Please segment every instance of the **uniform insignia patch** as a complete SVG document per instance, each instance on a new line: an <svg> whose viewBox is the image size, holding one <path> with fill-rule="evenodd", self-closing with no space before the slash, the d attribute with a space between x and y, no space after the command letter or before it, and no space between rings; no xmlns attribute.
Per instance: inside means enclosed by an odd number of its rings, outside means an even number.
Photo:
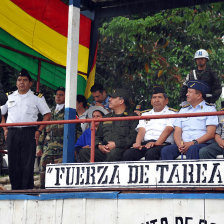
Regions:
<svg viewBox="0 0 224 224"><path fill-rule="evenodd" d="M112 124L112 121L106 121L104 122L102 123L104 124Z"/></svg>
<svg viewBox="0 0 224 224"><path fill-rule="evenodd" d="M215 104L211 103L209 103L205 102L206 105L211 106L215 106Z"/></svg>
<svg viewBox="0 0 224 224"><path fill-rule="evenodd" d="M153 109L147 109L145 110L140 112L141 114L147 112L151 111Z"/></svg>
<svg viewBox="0 0 224 224"><path fill-rule="evenodd" d="M35 92L34 94L39 97L42 98L43 96L43 94L39 92Z"/></svg>
<svg viewBox="0 0 224 224"><path fill-rule="evenodd" d="M172 108L168 108L170 111L179 112L179 110Z"/></svg>
<svg viewBox="0 0 224 224"><path fill-rule="evenodd" d="M9 92L6 93L7 96L13 93L15 91L11 91Z"/></svg>
<svg viewBox="0 0 224 224"><path fill-rule="evenodd" d="M190 106L190 104L186 104L188 105L185 105L181 108L185 108Z"/></svg>

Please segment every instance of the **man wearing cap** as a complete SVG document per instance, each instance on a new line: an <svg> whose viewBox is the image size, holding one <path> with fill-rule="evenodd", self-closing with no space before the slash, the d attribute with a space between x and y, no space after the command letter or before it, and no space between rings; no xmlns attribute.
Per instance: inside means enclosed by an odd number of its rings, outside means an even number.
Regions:
<svg viewBox="0 0 224 224"><path fill-rule="evenodd" d="M181 154L186 154L186 159L199 159L199 149L209 144L214 141L215 132L218 121L218 116L201 116L199 117L189 117L177 118L174 123L175 129L174 134L174 138L175 144L169 146L165 146L161 151L161 160L172 160L176 158ZM209 88L205 82L199 81L188 81L188 91L186 95L187 97L188 104L181 109L179 113L181 114L190 113L212 112L216 112L215 106L209 104L204 101L203 98L208 91L209 93Z"/></svg>
<svg viewBox="0 0 224 224"><path fill-rule="evenodd" d="M41 156L40 167L40 182L41 188L45 188L45 177L46 165L51 163L53 164L62 162L63 152L63 146L64 128L64 124L53 124L47 126L45 131L44 131L40 137L38 146L37 147L37 156ZM52 113L52 120L64 120L65 102L65 89L64 87L60 87L56 89L55 100L56 105L51 109Z"/></svg>
<svg viewBox="0 0 224 224"><path fill-rule="evenodd" d="M136 129L137 129L138 133L136 138L136 142L132 146L132 148L126 150L123 156L123 160L128 161L136 161L145 156L145 160L160 160L160 152L163 147L174 143L172 132L173 132L173 126L174 118L170 118L164 119L159 119L139 120L139 123ZM148 111L149 112L142 113L142 116L155 115L175 114L177 111L167 106L168 102L168 98L165 92L163 87L159 86L155 86L153 89L153 94L151 100L151 104L154 108Z"/></svg>
<svg viewBox="0 0 224 224"><path fill-rule="evenodd" d="M9 169L9 175L11 184L13 190L20 189L32 189L34 185L33 180L34 164L36 149L36 144L38 143L39 137L43 129L47 125L41 125L37 128L34 124L30 126L14 126L4 127L4 134L6 139L6 143L8 151ZM43 115L43 121L49 121L51 116L50 110L42 94L34 93L30 90L32 84L32 80L28 72L24 68L18 76L16 84L18 90L13 92L12 94L8 95L8 99L5 105L1 106L2 115L4 116L8 111L7 123L35 122L37 121L39 112ZM5 118L2 116L2 124L5 123Z"/></svg>
<svg viewBox="0 0 224 224"><path fill-rule="evenodd" d="M207 63L209 60L209 56L207 51L203 49L197 50L194 57L197 67L196 69L191 71L187 76L185 81L182 86L180 94L180 98L181 102L185 101L188 87L187 85L188 81L190 81L199 80L204 82L210 87L210 91L204 96L204 100L209 103L213 103L214 104L219 98L222 92L222 89L221 82L216 72L212 71L207 65Z"/></svg>
<svg viewBox="0 0 224 224"><path fill-rule="evenodd" d="M108 161L118 161L122 160L122 156L125 150L131 147L134 142L136 137L136 133L135 129L138 123L137 120L114 121L108 120L110 121L105 121L100 123L99 127L96 132L95 145L95 162ZM121 89L116 89L111 96L109 102L109 108L113 111L105 116L105 118L115 117L119 117L136 116L136 114L128 110L129 104L129 94L127 90ZM82 149L79 154L80 162L90 162L90 149Z"/></svg>

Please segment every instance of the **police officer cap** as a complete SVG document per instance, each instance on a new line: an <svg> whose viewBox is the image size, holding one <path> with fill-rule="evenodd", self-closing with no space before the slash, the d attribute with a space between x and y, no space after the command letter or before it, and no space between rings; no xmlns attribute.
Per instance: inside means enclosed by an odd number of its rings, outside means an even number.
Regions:
<svg viewBox="0 0 224 224"><path fill-rule="evenodd" d="M32 81L32 79L30 75L26 69L22 69L19 74L18 76L24 76L28 77L29 81Z"/></svg>
<svg viewBox="0 0 224 224"><path fill-rule="evenodd" d="M164 93L165 93L165 91L163 87L158 85L157 85L153 87L153 94Z"/></svg>
<svg viewBox="0 0 224 224"><path fill-rule="evenodd" d="M210 92L210 88L209 87L205 82L197 80L193 81L189 81L187 84L188 88L190 88L198 90L203 94L206 94Z"/></svg>
<svg viewBox="0 0 224 224"><path fill-rule="evenodd" d="M126 101L128 102L129 100L130 95L128 91L126 89L120 88L116 88L118 89L114 89L111 95L112 98L121 97Z"/></svg>
<svg viewBox="0 0 224 224"><path fill-rule="evenodd" d="M58 87L55 92L57 93L57 91L61 91L65 92L65 88L63 87Z"/></svg>

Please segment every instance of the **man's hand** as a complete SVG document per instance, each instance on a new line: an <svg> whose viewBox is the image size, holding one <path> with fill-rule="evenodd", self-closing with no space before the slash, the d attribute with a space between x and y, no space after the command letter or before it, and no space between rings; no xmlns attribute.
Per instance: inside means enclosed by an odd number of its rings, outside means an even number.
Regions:
<svg viewBox="0 0 224 224"><path fill-rule="evenodd" d="M110 152L109 148L105 145L98 145L98 149L102 152L105 153L109 153Z"/></svg>
<svg viewBox="0 0 224 224"><path fill-rule="evenodd" d="M41 157L43 153L41 152L43 151L39 149L36 153L37 158L38 157Z"/></svg>
<svg viewBox="0 0 224 224"><path fill-rule="evenodd" d="M107 146L109 150L115 149L116 147L116 145L114 141L108 141L108 144L105 146Z"/></svg>
<svg viewBox="0 0 224 224"><path fill-rule="evenodd" d="M40 136L40 132L37 130L35 133L36 146L37 145L38 145L39 138Z"/></svg>
<svg viewBox="0 0 224 224"><path fill-rule="evenodd" d="M88 145L84 146L81 148L92 148Z"/></svg>
<svg viewBox="0 0 224 224"><path fill-rule="evenodd" d="M190 146L194 145L195 144L191 141L192 142L184 142L179 146L178 147L179 151L182 153L186 153L188 150Z"/></svg>
<svg viewBox="0 0 224 224"><path fill-rule="evenodd" d="M217 143L220 147L224 149L224 140L221 139L221 137L218 141L216 140Z"/></svg>
<svg viewBox="0 0 224 224"><path fill-rule="evenodd" d="M4 133L5 141L7 139L8 131L7 127L5 130L4 128Z"/></svg>
<svg viewBox="0 0 224 224"><path fill-rule="evenodd" d="M99 106L104 107L102 103L98 102L95 102L95 106Z"/></svg>
<svg viewBox="0 0 224 224"><path fill-rule="evenodd" d="M139 116L141 116L141 111L137 110L134 110L134 114L135 113Z"/></svg>
<svg viewBox="0 0 224 224"><path fill-rule="evenodd" d="M133 144L133 148L135 148L141 150L142 149L142 145L141 144L136 142L136 143Z"/></svg>
<svg viewBox="0 0 224 224"><path fill-rule="evenodd" d="M144 146L148 149L151 148L155 146L155 142L149 142Z"/></svg>

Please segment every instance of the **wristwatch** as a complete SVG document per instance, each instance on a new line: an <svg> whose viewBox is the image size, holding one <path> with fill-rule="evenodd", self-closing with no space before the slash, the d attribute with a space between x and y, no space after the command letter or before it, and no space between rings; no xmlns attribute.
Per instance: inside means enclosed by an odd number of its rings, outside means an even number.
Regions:
<svg viewBox="0 0 224 224"><path fill-rule="evenodd" d="M195 144L194 145L198 144L198 141L197 140L193 140L191 141Z"/></svg>

